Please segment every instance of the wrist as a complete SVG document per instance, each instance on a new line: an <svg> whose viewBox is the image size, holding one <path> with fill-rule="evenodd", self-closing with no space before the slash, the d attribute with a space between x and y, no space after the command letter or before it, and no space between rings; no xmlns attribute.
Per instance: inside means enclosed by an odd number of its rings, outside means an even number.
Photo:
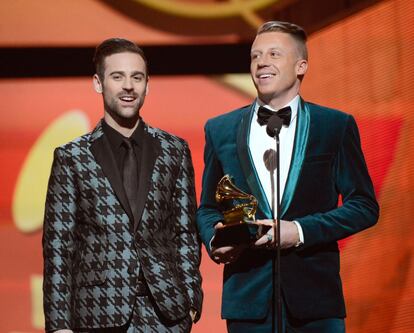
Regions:
<svg viewBox="0 0 414 333"><path fill-rule="evenodd" d="M302 229L300 224L296 221L292 221L292 223L294 223L296 227L296 231L297 231L295 244L293 246L297 248L304 244L303 230Z"/></svg>

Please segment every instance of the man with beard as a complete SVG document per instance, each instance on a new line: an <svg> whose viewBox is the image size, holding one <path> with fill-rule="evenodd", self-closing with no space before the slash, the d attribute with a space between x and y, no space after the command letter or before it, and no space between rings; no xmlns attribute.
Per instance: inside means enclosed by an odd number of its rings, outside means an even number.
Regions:
<svg viewBox="0 0 414 333"><path fill-rule="evenodd" d="M93 131L56 149L47 194L43 234L44 276L44 307L46 332L189 332L193 322L199 318L202 300L200 269L200 249L194 219L196 209L193 167L187 143L182 139L147 125L138 114L148 91L147 62L141 48L128 40L113 38L105 41L97 47L94 58L96 73L93 78L95 90L103 95L104 117Z"/></svg>

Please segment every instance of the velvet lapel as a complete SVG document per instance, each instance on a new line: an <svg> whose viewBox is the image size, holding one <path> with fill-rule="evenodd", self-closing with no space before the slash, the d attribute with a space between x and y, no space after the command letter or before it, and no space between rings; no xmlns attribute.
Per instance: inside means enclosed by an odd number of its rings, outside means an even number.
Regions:
<svg viewBox="0 0 414 333"><path fill-rule="evenodd" d="M285 187L283 196L281 202L281 217L285 214L292 200L301 170L304 159L308 141L310 121L310 111L308 105L301 98L300 101L297 116L297 125L296 129L294 146L293 150L292 155L288 177Z"/></svg>
<svg viewBox="0 0 414 333"><path fill-rule="evenodd" d="M104 175L107 177L117 197L125 211L129 217L130 221L134 220L123 185L121 176L117 167L116 162L109 143L107 138L103 134L102 125L100 122L92 133L91 138L91 150L98 164L102 167Z"/></svg>
<svg viewBox="0 0 414 333"><path fill-rule="evenodd" d="M237 139L237 149L240 163L246 180L251 191L251 194L255 196L258 201L258 208L266 217L271 218L272 215L270 207L256 171L249 147L250 125L254 110L253 109L255 104L253 103L252 105L243 109L242 117L238 128Z"/></svg>
<svg viewBox="0 0 414 333"><path fill-rule="evenodd" d="M161 149L160 143L158 139L154 130L145 124L145 133L142 144L142 155L140 158L140 168L138 196L139 197L137 217L138 215L139 219L134 222L134 232L136 232L141 220L142 213L147 199L149 190L152 180L152 176L155 162L157 157L160 153Z"/></svg>

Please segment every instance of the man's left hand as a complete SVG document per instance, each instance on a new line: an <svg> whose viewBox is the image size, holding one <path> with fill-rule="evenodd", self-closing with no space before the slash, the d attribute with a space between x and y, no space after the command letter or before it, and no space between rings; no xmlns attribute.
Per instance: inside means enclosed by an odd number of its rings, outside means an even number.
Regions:
<svg viewBox="0 0 414 333"><path fill-rule="evenodd" d="M280 249L287 249L296 246L299 241L299 232L296 224L290 221L280 220ZM275 234L276 224L274 227L270 228L266 234L261 237L254 243L254 247L267 248L271 248L275 247L276 240L274 234ZM273 226L274 222L275 221L267 219L265 220L257 220L257 222L264 224Z"/></svg>

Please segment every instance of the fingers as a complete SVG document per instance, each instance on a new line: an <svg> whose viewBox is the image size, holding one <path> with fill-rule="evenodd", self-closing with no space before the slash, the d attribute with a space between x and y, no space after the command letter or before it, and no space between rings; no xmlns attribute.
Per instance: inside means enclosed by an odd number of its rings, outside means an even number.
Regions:
<svg viewBox="0 0 414 333"><path fill-rule="evenodd" d="M219 263L228 264L229 264L237 260L237 258L235 257L227 257L229 258L224 258L219 261Z"/></svg>
<svg viewBox="0 0 414 333"><path fill-rule="evenodd" d="M213 259L216 263L224 263L226 260L228 250L226 249L229 247L214 248L213 246L211 254Z"/></svg>
<svg viewBox="0 0 414 333"><path fill-rule="evenodd" d="M233 262L237 260L239 256L233 255L216 255L212 257L214 258L213 259L216 263L220 264L220 263L224 264L228 264Z"/></svg>
<svg viewBox="0 0 414 333"><path fill-rule="evenodd" d="M269 219L262 219L254 221L258 224L266 225L270 225L270 226L274 224L276 221Z"/></svg>
<svg viewBox="0 0 414 333"><path fill-rule="evenodd" d="M255 247L259 247L272 248L274 247L275 242L273 234L273 229L270 229L266 234L261 237L254 243Z"/></svg>
<svg viewBox="0 0 414 333"><path fill-rule="evenodd" d="M231 246L222 246L224 247L214 248L213 246L212 250L212 254L214 255L218 255L229 254L227 253L231 252L235 251L235 247Z"/></svg>
<svg viewBox="0 0 414 333"><path fill-rule="evenodd" d="M214 261L218 263L222 263L227 264L236 261L240 255L242 251L241 247L226 246L224 247L216 248L212 248L212 250L211 254Z"/></svg>
<svg viewBox="0 0 414 333"><path fill-rule="evenodd" d="M214 227L216 229L218 229L224 226L222 222L218 222Z"/></svg>

